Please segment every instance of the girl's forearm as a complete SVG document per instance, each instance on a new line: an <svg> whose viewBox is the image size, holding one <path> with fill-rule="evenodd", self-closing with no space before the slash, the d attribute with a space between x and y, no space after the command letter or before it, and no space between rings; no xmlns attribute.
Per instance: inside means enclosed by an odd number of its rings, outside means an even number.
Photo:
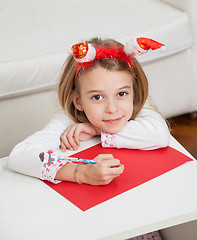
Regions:
<svg viewBox="0 0 197 240"><path fill-rule="evenodd" d="M58 180L65 181L76 182L75 175L75 171L78 164L72 163L66 163L56 174L55 179Z"/></svg>

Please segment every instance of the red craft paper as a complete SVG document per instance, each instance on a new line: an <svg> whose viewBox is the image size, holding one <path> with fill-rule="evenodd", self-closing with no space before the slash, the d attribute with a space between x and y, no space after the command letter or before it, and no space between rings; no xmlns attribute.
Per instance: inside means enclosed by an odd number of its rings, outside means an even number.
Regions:
<svg viewBox="0 0 197 240"><path fill-rule="evenodd" d="M99 154L107 154L111 153L115 158L119 159L121 163L125 165L125 168L123 174L113 180L110 184L103 186L95 186L84 184L78 184L70 182L62 182L58 184L54 184L46 181L43 181L49 186L69 200L82 210L84 211L118 195L133 188L142 184L167 172L183 164L188 161L193 160L176 150L170 147L163 148L155 150L143 151L145 150L118 149L106 148L102 148L101 143L82 151L71 156L74 157L79 157L83 158L92 159Z"/></svg>

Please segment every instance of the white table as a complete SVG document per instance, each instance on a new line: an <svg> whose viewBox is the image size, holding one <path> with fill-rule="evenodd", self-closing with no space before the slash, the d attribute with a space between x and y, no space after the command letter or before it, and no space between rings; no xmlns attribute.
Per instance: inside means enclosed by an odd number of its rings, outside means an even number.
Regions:
<svg viewBox="0 0 197 240"><path fill-rule="evenodd" d="M113 239L125 239L145 233L191 221L197 219L197 161L187 162L187 163L165 174L90 209L84 212L39 180L34 178L22 175L11 171L6 168L6 157L0 160L0 239L5 240L35 240L45 239L49 240L60 239L76 240ZM192 156L172 137L170 145L189 156Z"/></svg>

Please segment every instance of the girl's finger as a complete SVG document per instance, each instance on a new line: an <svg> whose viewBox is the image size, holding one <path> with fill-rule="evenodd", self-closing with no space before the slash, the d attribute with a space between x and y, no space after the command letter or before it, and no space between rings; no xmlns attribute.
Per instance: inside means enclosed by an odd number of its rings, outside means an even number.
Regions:
<svg viewBox="0 0 197 240"><path fill-rule="evenodd" d="M66 147L63 142L62 140L60 146L60 147L63 152L67 151L66 150Z"/></svg>
<svg viewBox="0 0 197 240"><path fill-rule="evenodd" d="M74 132L75 128L73 127L71 127L67 132L66 137L68 145L73 149L77 149L77 144L74 138Z"/></svg>
<svg viewBox="0 0 197 240"><path fill-rule="evenodd" d="M60 144L63 144L64 145L66 149L72 150L72 147L67 140L68 139L64 139L64 141Z"/></svg>
<svg viewBox="0 0 197 240"><path fill-rule="evenodd" d="M103 160L103 164L106 164L104 165L111 168L120 166L120 160L118 159L108 159L104 161Z"/></svg>
<svg viewBox="0 0 197 240"><path fill-rule="evenodd" d="M63 132L65 133L61 136L60 140L61 138L61 144L63 144L64 145L66 149L72 150L73 149L69 142L67 138L67 134L66 136L67 132Z"/></svg>
<svg viewBox="0 0 197 240"><path fill-rule="evenodd" d="M110 171L112 175L117 177L118 176L122 174L124 170L124 165L120 164L119 166L110 168Z"/></svg>
<svg viewBox="0 0 197 240"><path fill-rule="evenodd" d="M94 160L99 162L100 161L108 160L113 159L114 159L114 158L112 154L101 154L97 155L94 159Z"/></svg>
<svg viewBox="0 0 197 240"><path fill-rule="evenodd" d="M75 130L73 134L73 137L77 146L80 146L80 142L79 137L82 131L83 130L79 127L75 128Z"/></svg>

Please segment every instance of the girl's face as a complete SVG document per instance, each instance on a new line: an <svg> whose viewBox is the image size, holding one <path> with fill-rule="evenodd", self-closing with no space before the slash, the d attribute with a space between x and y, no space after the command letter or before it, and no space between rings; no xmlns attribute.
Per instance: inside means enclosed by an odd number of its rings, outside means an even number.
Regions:
<svg viewBox="0 0 197 240"><path fill-rule="evenodd" d="M80 92L74 94L73 102L76 108L81 111L84 111L87 117L91 124L100 129L106 132L111 133L117 133L121 131L127 122L131 118L133 111L133 92L132 75L125 71L106 70L98 65L94 70L87 71L78 79Z"/></svg>

